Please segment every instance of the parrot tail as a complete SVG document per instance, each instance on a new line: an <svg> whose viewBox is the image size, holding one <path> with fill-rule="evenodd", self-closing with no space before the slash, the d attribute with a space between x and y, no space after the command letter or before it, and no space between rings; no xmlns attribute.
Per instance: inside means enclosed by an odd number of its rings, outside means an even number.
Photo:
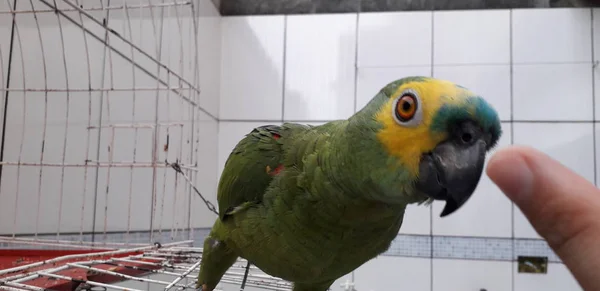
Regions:
<svg viewBox="0 0 600 291"><path fill-rule="evenodd" d="M227 270L234 264L238 257L236 253L228 247L224 242L213 237L212 236L212 232L204 241L204 245L201 264L197 282L195 288L204 291L210 291L214 290Z"/></svg>

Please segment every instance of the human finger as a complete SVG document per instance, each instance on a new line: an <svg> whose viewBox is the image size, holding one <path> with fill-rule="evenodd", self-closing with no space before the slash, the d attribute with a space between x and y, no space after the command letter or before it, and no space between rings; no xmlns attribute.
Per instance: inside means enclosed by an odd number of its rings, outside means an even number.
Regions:
<svg viewBox="0 0 600 291"><path fill-rule="evenodd" d="M539 151L529 147L513 146L499 151L490 159L486 172L491 179L521 210L539 234L544 238L573 274L578 281L585 290L600 290L600 278L596 274L600 267L600 191L595 186L560 163Z"/></svg>

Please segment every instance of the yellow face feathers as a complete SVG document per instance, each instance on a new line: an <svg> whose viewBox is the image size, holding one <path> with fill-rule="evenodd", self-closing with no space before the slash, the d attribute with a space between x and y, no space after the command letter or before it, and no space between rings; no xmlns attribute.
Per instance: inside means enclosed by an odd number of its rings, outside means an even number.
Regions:
<svg viewBox="0 0 600 291"><path fill-rule="evenodd" d="M475 107L468 104L468 97L475 96L472 92L453 83L448 81L429 78L420 78L412 81L404 82L393 91L388 91L388 98L376 114L375 119L384 126L377 134L377 138L390 155L397 157L401 165L413 175L418 174L421 155L432 150L436 145L447 138L447 131L431 131L435 117L443 106L450 105L461 107L475 115Z"/></svg>

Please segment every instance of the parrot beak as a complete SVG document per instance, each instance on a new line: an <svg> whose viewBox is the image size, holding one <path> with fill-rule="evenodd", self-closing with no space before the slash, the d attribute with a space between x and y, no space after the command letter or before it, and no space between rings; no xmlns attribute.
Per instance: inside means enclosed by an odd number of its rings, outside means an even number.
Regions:
<svg viewBox="0 0 600 291"><path fill-rule="evenodd" d="M446 200L446 205L439 217L444 217L456 211L468 200L475 190L480 180L483 171L487 146L491 137L472 121L463 121L451 129L449 138L435 147L431 152L423 155L419 166L419 178L416 185L418 190L436 200Z"/></svg>

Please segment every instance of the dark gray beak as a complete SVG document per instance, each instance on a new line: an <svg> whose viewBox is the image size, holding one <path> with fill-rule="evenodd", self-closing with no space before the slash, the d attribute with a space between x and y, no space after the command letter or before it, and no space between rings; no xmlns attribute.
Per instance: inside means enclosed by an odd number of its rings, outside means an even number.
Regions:
<svg viewBox="0 0 600 291"><path fill-rule="evenodd" d="M483 171L487 146L491 135L483 133L481 128L471 121L463 121L450 130L450 138L436 146L433 151L422 156L419 171L419 179L416 185L418 190L436 200L445 200L446 204L440 216L444 217L456 211L468 200L475 190L480 180Z"/></svg>

